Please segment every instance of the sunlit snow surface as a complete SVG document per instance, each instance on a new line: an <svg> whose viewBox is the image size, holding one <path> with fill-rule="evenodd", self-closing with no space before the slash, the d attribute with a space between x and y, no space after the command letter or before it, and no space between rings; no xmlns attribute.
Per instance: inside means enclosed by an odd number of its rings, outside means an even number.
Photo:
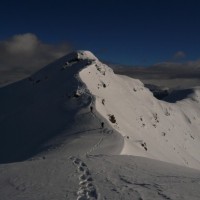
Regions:
<svg viewBox="0 0 200 200"><path fill-rule="evenodd" d="M29 78L0 89L0 163L0 200L65 199L94 199L125 199L136 200L167 199L171 200L178 199L200 199L200 171L191 168L200 169L200 92L199 88L192 88L190 93L184 94L182 100L176 101L177 93L168 98L174 99L174 103L156 100L152 94L140 81L123 76L115 75L109 67L101 63L90 51L79 51L68 55L49 65Z"/></svg>

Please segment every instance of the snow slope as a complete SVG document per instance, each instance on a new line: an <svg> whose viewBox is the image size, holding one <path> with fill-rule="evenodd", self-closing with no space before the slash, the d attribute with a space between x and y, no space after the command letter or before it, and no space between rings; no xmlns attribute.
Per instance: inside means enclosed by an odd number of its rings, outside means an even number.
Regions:
<svg viewBox="0 0 200 200"><path fill-rule="evenodd" d="M198 87L187 90L174 92L163 101L157 100L153 95L140 81L123 76L115 75L111 69L99 61L90 51L78 51L68 55L47 66L27 79L23 80L0 89L0 195L0 200L67 199L87 200L116 199L140 200L157 199L165 200L200 199L199 185L200 181L200 170L200 137L199 133L200 125L200 88Z"/></svg>
<svg viewBox="0 0 200 200"><path fill-rule="evenodd" d="M72 157L70 158L66 157L50 159L44 159L8 164L4 164L0 165L0 200L42 200L46 199L53 200L57 199L62 200L135 200L200 200L200 194L199 188L200 180L200 171L195 170L158 161L140 157L126 156L113 156L100 155L85 157L80 159Z"/></svg>
<svg viewBox="0 0 200 200"><path fill-rule="evenodd" d="M200 131L199 133L200 125L200 88L198 87L193 89L189 97L175 103L169 103L157 100L148 89L144 87L140 81L124 76L115 75L111 69L97 60L94 64L80 71L80 78L87 86L89 90L96 98L95 104L98 112L108 120L113 127L115 129L121 133L125 142L122 154L142 156L155 159L178 164L200 169ZM112 115L115 120L110 119Z"/></svg>
<svg viewBox="0 0 200 200"><path fill-rule="evenodd" d="M191 89L189 95L187 90L180 93L185 99L175 102L180 92L169 97L173 103L169 103L157 100L152 94L140 81L124 76L115 75L109 67L101 63L91 52L85 51L79 51L64 57L43 69L28 79L0 89L0 131L2 139L0 142L0 162L7 162L16 161L29 156L33 154L32 149L38 149L46 140L59 134L70 135L80 130L89 129L84 121L91 120L91 116L86 119L82 117L81 112L85 117L90 111L90 107L94 102L97 112L105 119L97 119L96 123L96 127L100 128L102 122L109 122L113 129L121 134L124 138L124 145L121 154L141 156L178 164L200 169L200 153L199 149L200 141L200 136L199 132L200 126L200 91L199 87ZM78 124L82 120L82 125Z"/></svg>
<svg viewBox="0 0 200 200"><path fill-rule="evenodd" d="M78 53L74 52L58 60L27 79L10 85L0 89L0 148L0 163L20 161L28 158L43 151L49 151L62 146L69 155L73 148L69 148L71 143L81 143L81 147L86 148L89 152L88 138L84 142L78 137L82 133L91 136L91 145L95 144L102 138L101 125L101 116L98 116L98 113L94 114L95 110L91 114L90 107L93 102L93 97L88 91L84 83L80 82L78 75L79 71L90 64L96 58L90 53ZM113 146L112 151L120 152L123 141L113 129L112 134L107 134L108 138L112 138L116 143L115 148L112 143L109 143L110 139L104 140L106 146ZM68 137L70 134L70 143Z"/></svg>

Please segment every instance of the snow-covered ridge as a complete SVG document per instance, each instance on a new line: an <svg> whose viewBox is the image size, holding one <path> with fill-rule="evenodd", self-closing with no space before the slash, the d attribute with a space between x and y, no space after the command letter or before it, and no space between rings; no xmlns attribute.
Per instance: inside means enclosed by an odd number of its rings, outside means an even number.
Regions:
<svg viewBox="0 0 200 200"><path fill-rule="evenodd" d="M29 78L1 89L0 92L0 132L2 140L0 140L0 157L2 162L8 162L19 159L18 155L25 154L31 150L36 148L39 144L48 139L64 133L65 139L70 135L76 133L81 133L92 128L98 132L100 127L108 123L114 130L104 130L104 132L118 131L124 139L124 144L121 154L141 156L173 163L190 167L200 169L200 104L200 91L199 86L188 91L182 91L180 94L186 98L181 101L179 97L173 103L157 100L150 91L145 87L141 81L124 76L114 74L112 69L102 63L89 51L77 51L65 56L57 61L44 68ZM117 140L113 139L113 143L117 146ZM101 120L95 113L97 109ZM175 92L173 98L178 96L179 94ZM91 120L94 125L90 126ZM4 155L5 150L8 155Z"/></svg>
<svg viewBox="0 0 200 200"><path fill-rule="evenodd" d="M111 69L102 63L91 53L87 51L78 51L70 54L45 67L28 78L0 89L0 199L8 200L47 199L91 199L95 200L104 199L159 199L172 199L176 200L189 199L195 200L200 198L199 188L200 178L199 170L190 169L184 167L150 159L162 160L199 169L199 126L199 111L200 91L198 87L187 91L183 91L175 103L169 103L155 99L152 94L140 81L123 76L116 76ZM170 98L177 97L178 93L176 91ZM124 155L120 154L141 155L142 157ZM185 98L180 102L180 96Z"/></svg>
<svg viewBox="0 0 200 200"><path fill-rule="evenodd" d="M192 90L193 91L186 99L172 103L157 100L148 89L138 80L132 79L128 77L114 74L112 70L107 66L96 59L94 62L79 72L80 79L85 83L91 94L93 94L95 98L95 105L97 110L112 126L116 130L121 133L124 138L125 144L121 153L131 155L142 156L191 167L200 169L200 133L200 102L200 97L199 93L200 89L198 87Z"/></svg>
<svg viewBox="0 0 200 200"><path fill-rule="evenodd" d="M76 126L78 126L84 130L84 128L74 120L79 117L77 113L87 109L91 103L91 95L87 91L85 84L81 82L78 76L79 71L88 66L93 62L98 60L92 53L85 51L77 51L65 56L45 67L30 77L21 81L9 85L0 89L0 139L0 163L10 162L23 160L38 152L34 152L41 144L55 136L65 133L69 135L77 130ZM75 127L72 128L72 123Z"/></svg>
<svg viewBox="0 0 200 200"><path fill-rule="evenodd" d="M49 154L49 152L57 152L59 156L66 155L73 155L69 152L74 152L74 147L76 150L74 155L85 154L89 152L105 152L118 154L121 150L123 143L121 135L112 129L108 124L104 123L104 130L101 129L102 117L96 112L95 107L91 110L92 104L95 98L89 91L85 83L81 81L79 74L82 70L100 62L93 54L87 51L78 51L67 55L52 63L31 76L23 80L7 86L0 89L0 163L4 163L21 161L41 154ZM76 145L72 145L77 134L82 135L87 139L85 140L82 138L75 141ZM116 142L113 145L110 141L111 139ZM83 145L84 142L88 144Z"/></svg>

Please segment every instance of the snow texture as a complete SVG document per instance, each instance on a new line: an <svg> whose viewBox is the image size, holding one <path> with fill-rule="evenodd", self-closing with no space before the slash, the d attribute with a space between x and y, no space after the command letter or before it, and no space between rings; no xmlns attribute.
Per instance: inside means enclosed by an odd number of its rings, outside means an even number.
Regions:
<svg viewBox="0 0 200 200"><path fill-rule="evenodd" d="M0 89L0 195L0 200L69 199L83 200L130 199L142 200L155 199L167 200L200 199L199 185L200 181L200 114L200 87L192 88L188 90L176 91L162 101L157 99L153 95L140 81L123 76L115 75L109 67L98 60L90 51L78 51L70 54L49 65L30 77Z"/></svg>

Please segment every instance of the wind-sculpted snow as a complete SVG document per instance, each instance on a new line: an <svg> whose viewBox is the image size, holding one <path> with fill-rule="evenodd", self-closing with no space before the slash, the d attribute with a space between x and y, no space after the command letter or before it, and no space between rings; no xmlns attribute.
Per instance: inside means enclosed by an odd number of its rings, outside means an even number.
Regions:
<svg viewBox="0 0 200 200"><path fill-rule="evenodd" d="M162 200L195 200L200 199L199 185L200 181L199 171L183 167L179 165L200 169L200 156L199 152L200 140L200 91L198 87L191 89L189 93L183 95L184 99L174 98L174 93L170 98L177 99L171 103L157 100L152 94L140 81L123 76L115 75L111 69L99 61L91 52L81 51L71 53L41 70L27 79L13 84L0 89L0 164L0 200L35 200L51 199L104 200L145 200L149 199Z"/></svg>
<svg viewBox="0 0 200 200"><path fill-rule="evenodd" d="M184 93L184 91L174 94L171 95L169 103L156 99L148 89L139 81L125 76L115 75L111 69L97 60L94 63L80 71L80 78L85 83L91 94L95 95L95 105L97 110L110 124L114 129L121 133L124 138L124 147L121 153L122 154L141 156L178 164L194 168L200 169L200 156L199 152L200 140L200 114L200 99L199 88L185 90L191 93ZM186 98L180 98L180 94Z"/></svg>
<svg viewBox="0 0 200 200"><path fill-rule="evenodd" d="M138 200L200 200L200 194L199 188L200 180L200 171L150 159L139 157L120 155L90 155L90 156L79 158L72 156L70 158L66 157L56 157L16 163L0 165L0 199L5 200L39 200L48 199L75 200L79 199L90 200Z"/></svg>
<svg viewBox="0 0 200 200"><path fill-rule="evenodd" d="M197 200L200 198L199 186L200 180L200 171L195 170L171 164L149 159L140 157L128 156L106 156L102 155L100 156L90 157L85 160L90 168L94 173L93 177L98 184L98 190L101 195L101 199L134 200L186 200L190 199Z"/></svg>
<svg viewBox="0 0 200 200"><path fill-rule="evenodd" d="M69 135L67 133L72 125L76 126L75 120L81 111L82 112L89 111L89 107L92 103L92 98L84 84L79 80L78 73L81 69L88 66L95 58L91 53L87 52L84 53L80 52L70 54L51 64L29 78L0 89L0 138L0 163L5 162L10 162L22 160L38 153L40 146L48 140L61 134Z"/></svg>
<svg viewBox="0 0 200 200"><path fill-rule="evenodd" d="M180 93L189 97L175 103L169 103L157 100L152 94L139 80L135 80L124 76L115 75L109 67L99 61L91 52L83 51L79 51L70 54L53 63L27 79L0 89L0 134L1 138L0 143L0 162L10 162L22 160L40 152L49 147L43 144L59 135L66 139L75 133L87 132L92 129L86 124L92 124L87 120L91 120L91 106L105 119L100 120L96 118L97 128L92 128L98 130L101 126L102 121L108 122L113 129L121 134L124 139L124 146L121 153L124 154L142 156L156 159L200 169L200 156L199 152L200 140L199 130L200 124L200 99L199 88L190 89L190 94ZM174 93L170 99L180 99ZM84 120L82 125L75 119Z"/></svg>

